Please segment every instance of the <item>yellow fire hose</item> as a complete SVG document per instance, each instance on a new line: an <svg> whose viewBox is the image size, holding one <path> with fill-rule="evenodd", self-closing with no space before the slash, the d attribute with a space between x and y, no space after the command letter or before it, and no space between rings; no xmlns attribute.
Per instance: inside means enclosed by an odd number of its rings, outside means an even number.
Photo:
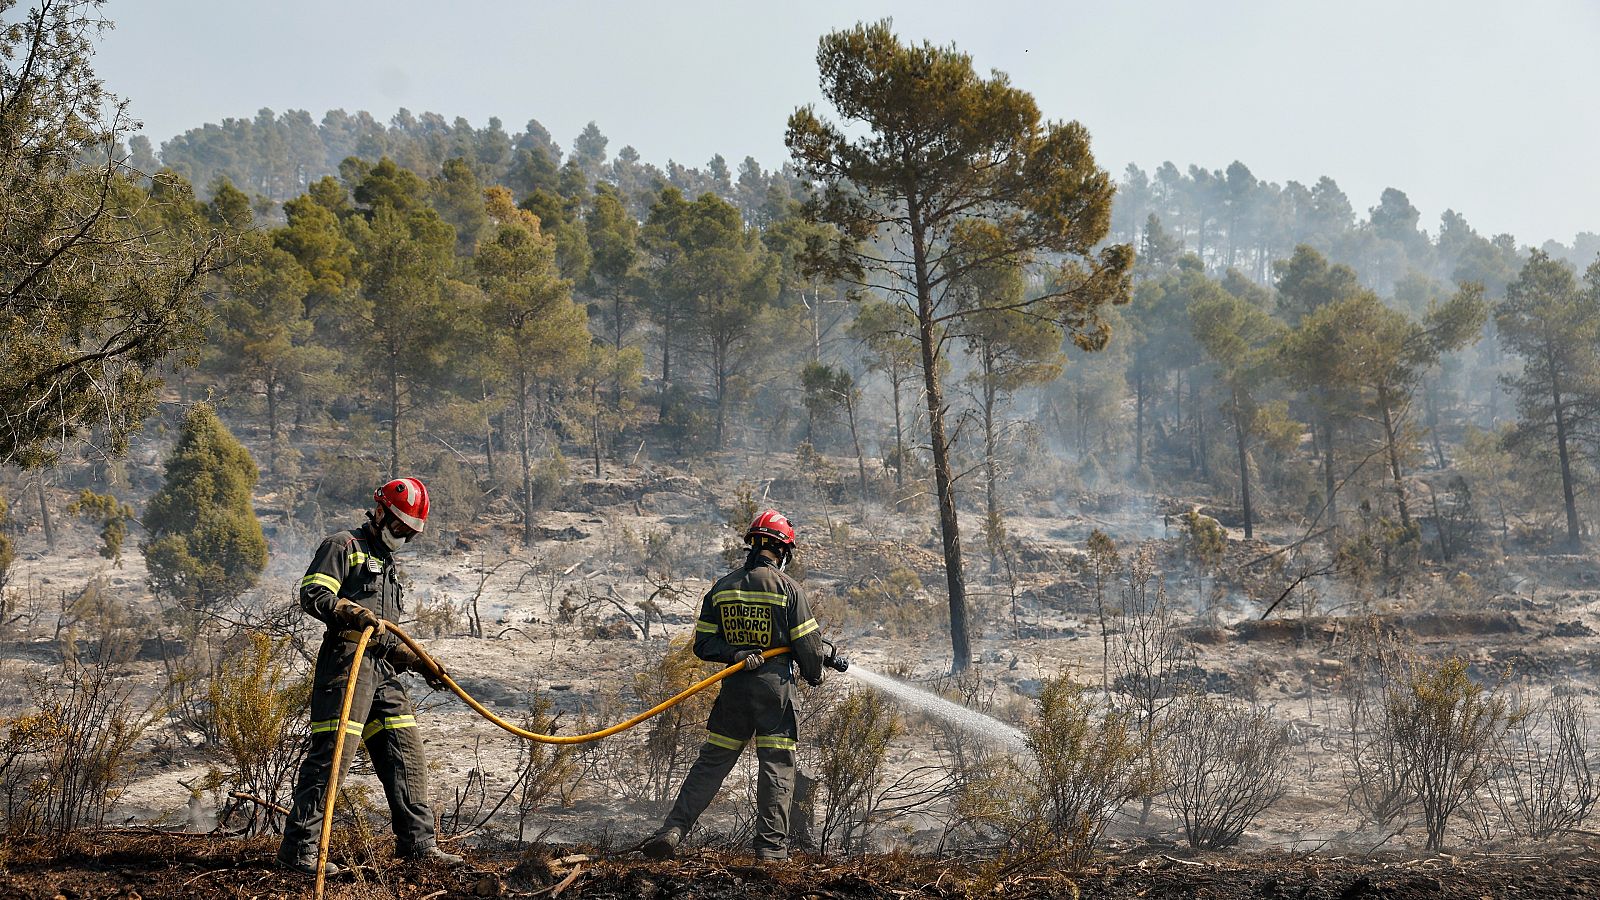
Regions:
<svg viewBox="0 0 1600 900"><path fill-rule="evenodd" d="M433 671L447 687L482 717L504 730L522 739L549 744L578 744L596 741L631 728L669 709L697 693L744 669L743 663L737 663L709 676L653 707L610 727L583 735L545 735L525 730L499 717L462 689L421 645L396 625L383 620L377 629L368 626L359 634L342 704L328 785L319 844L315 893L319 900L323 895L333 813L339 782L342 756L351 707L358 681L359 669L368 641L378 632L387 631L395 635ZM763 651L763 657L768 659L791 652L787 646Z"/></svg>

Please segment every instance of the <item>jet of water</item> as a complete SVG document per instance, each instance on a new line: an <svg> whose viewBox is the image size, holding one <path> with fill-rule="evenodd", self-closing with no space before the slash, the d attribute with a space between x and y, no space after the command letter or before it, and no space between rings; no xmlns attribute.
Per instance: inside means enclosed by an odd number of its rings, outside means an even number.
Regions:
<svg viewBox="0 0 1600 900"><path fill-rule="evenodd" d="M1003 745L1014 752L1024 751L1026 747L1025 736L1016 728L923 689L907 684L852 663L846 673L872 689L892 697L908 706L938 717L992 743Z"/></svg>

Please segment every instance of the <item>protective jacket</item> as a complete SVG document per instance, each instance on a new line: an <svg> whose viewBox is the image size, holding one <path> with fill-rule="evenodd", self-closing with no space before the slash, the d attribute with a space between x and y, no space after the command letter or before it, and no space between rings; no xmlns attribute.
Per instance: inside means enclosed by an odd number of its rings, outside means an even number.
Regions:
<svg viewBox="0 0 1600 900"><path fill-rule="evenodd" d="M797 665L808 684L821 683L823 651L818 627L800 586L763 555L752 554L746 564L718 580L705 595L696 625L694 652L703 660L725 664L736 662L743 652L789 646L792 653L769 659L761 671Z"/></svg>
<svg viewBox="0 0 1600 900"><path fill-rule="evenodd" d="M694 651L701 659L722 664L735 663L743 652L789 646L793 652L769 659L757 670L737 673L723 680L709 717L706 739L662 828L688 832L712 800L748 742L754 741L759 765L757 792L758 820L752 846L758 856L770 859L786 858L797 739L793 686L795 668L811 685L822 682L822 639L800 586L762 555L752 553L744 566L719 579L705 595L696 627Z"/></svg>
<svg viewBox="0 0 1600 900"><path fill-rule="evenodd" d="M404 610L402 586L399 579L399 570L387 546L377 537L370 524L329 536L321 542L300 584L299 603L307 613L327 624L330 633L342 633L344 627L334 619L334 609L337 599L346 598L370 610L381 619L398 622ZM378 656L398 644L398 639L386 633L374 639Z"/></svg>
<svg viewBox="0 0 1600 900"><path fill-rule="evenodd" d="M398 568L390 552L369 525L329 536L321 542L300 585L300 604L307 612L328 625L315 665L311 703L311 742L298 774L292 808L285 826L278 856L286 862L314 859L342 703L354 655L356 633L334 620L333 609L338 598L346 598L369 609L383 619L398 622L403 608ZM398 855L409 855L436 844L434 815L428 800L426 756L413 711L398 670L386 657L399 640L386 633L371 641L359 667L341 766L347 771L355 756L354 740L363 742L387 797Z"/></svg>

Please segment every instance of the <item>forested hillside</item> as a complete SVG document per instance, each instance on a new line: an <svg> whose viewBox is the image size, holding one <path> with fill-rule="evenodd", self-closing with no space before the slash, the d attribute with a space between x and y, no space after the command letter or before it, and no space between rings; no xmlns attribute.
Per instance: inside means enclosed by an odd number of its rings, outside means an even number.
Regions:
<svg viewBox="0 0 1600 900"><path fill-rule="evenodd" d="M735 174L720 155L699 169L648 164L631 146L614 153L592 122L565 152L536 120L517 133L401 111L385 126L366 113L262 113L202 127L162 143L160 162L207 191L209 216L257 227L258 259L228 276L202 378L227 381L237 413L257 416L293 458L291 429L333 414L354 395L381 406L391 468L460 464L441 444L477 448L477 478L493 483L512 469L496 457L508 451L537 460L633 451L648 434L673 451L752 445L791 454L799 446L872 458L858 489L884 500L873 480L902 484L918 463L912 352L892 310L806 268L806 241L827 238L801 207L806 188L790 164L768 170L747 156ZM1237 161L1223 170L1127 167L1118 183L1108 239L1131 243L1139 254L1131 303L1110 314L1111 340L1099 353L1053 345L1047 334L1009 337L999 372L977 342L960 346L948 377L963 407L1000 435L960 442L968 457L1004 456L1004 469L1044 452L1098 487L1178 475L1236 495L1254 471L1256 512L1312 518L1346 479L1346 516L1369 497L1379 513L1408 528L1413 505L1472 491L1500 511L1502 539L1538 536L1564 506L1561 489L1523 487L1512 500L1495 466L1510 445L1560 468L1553 407L1532 396L1537 358L1505 326L1529 303L1591 322L1600 238L1590 232L1531 251L1509 235L1482 235L1453 210L1427 231L1403 191L1391 187L1362 215L1333 179L1267 184ZM404 250L445 275L414 292L388 290L378 257ZM1568 450L1570 481L1584 480L1590 448L1581 434ZM1571 379L1582 406L1590 389L1579 369ZM513 492L536 503L534 478ZM243 339L270 326L272 342Z"/></svg>
<svg viewBox="0 0 1600 900"><path fill-rule="evenodd" d="M1094 133L952 46L902 41L888 20L826 33L816 51L825 104L790 107L783 160L652 162L589 125L564 148L535 120L516 132L433 115L262 111L152 142L90 66L101 3L52 0L0 33L0 688L0 862L118 819L244 838L278 832L305 747L342 726L308 716L317 643L350 640L294 591L343 582L305 564L323 536L358 524L387 478L421 478L433 508L394 541L389 598L462 684L526 730L571 736L661 705L706 675L691 649L702 595L741 551L753 516L780 507L801 534L786 573L805 588L812 627L858 657L807 689L798 738L773 735L808 773L793 842L822 860L893 850L962 855L960 897L1076 887L1115 840L1188 850L1420 847L1579 840L1600 796L1592 721L1600 480L1600 233L1561 242L1480 232L1454 209L1427 223L1399 187L1352 200L1330 175L1277 185L1242 164L1118 168L1097 157ZM419 687L439 835L484 854L584 840L612 856L595 891L644 878L623 857L666 806L703 741L711 696L696 694L641 728L586 745L515 742L453 696ZM590 857L536 851L506 873L440 880L436 892L564 891ZM726 791L684 849L743 847L754 826L748 792ZM340 814L340 858L370 868L380 806L356 789ZM841 876L841 897L872 893L869 861ZM265 843L197 855L209 873ZM420 726L410 713L368 723L371 735ZM1357 897L1366 863L1332 867ZM1517 874L1486 864L1471 883L1500 884ZM1575 849L1573 884L1588 884L1594 863ZM337 551L346 569L388 554ZM106 868L87 850L81 880Z"/></svg>

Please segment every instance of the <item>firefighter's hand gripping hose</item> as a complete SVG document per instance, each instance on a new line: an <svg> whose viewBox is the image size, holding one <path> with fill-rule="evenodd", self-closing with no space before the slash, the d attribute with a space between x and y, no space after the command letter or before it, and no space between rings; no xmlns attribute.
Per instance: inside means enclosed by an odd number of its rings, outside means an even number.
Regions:
<svg viewBox="0 0 1600 900"><path fill-rule="evenodd" d="M383 620L377 630L370 627L363 630L357 641L336 733L339 737L334 749L333 763L326 794L317 862L316 895L320 899L323 894L327 857L347 725L358 678L359 669L367 643L379 630L393 633L455 694L482 717L504 730L523 739L547 744L578 744L596 741L631 728L661 713L729 676L747 670L743 660L707 677L657 705L613 726L583 735L545 735L525 730L499 717L466 692L422 646L400 628ZM764 651L762 655L768 659L791 652L787 646Z"/></svg>

